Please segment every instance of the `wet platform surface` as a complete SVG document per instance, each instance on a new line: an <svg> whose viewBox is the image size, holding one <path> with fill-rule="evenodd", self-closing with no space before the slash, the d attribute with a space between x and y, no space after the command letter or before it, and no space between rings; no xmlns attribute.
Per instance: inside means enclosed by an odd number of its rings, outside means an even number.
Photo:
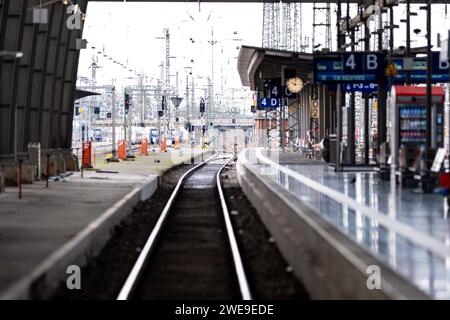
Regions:
<svg viewBox="0 0 450 320"><path fill-rule="evenodd" d="M299 159L299 154L284 154L277 158L279 164L300 175L338 192L345 197L355 200L367 208L364 212L353 210L322 193L299 181L293 176L279 170L267 170L268 165L258 164L258 169L294 195L304 203L355 241L431 296L438 299L450 299L450 259L448 247L450 243L450 222L448 218L447 198L432 194L420 194L411 189L402 189L397 185L378 179L375 173L370 172L352 173L336 173L324 163L310 160ZM399 226L413 227L411 233L402 235L397 232ZM390 219L382 222L371 216L371 212L379 213ZM441 245L447 250L430 250L430 244Z"/></svg>

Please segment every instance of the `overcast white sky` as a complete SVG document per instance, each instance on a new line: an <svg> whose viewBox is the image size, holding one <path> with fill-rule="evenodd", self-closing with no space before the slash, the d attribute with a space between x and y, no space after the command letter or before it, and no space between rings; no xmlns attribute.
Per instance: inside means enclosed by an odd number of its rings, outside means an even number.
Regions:
<svg viewBox="0 0 450 320"><path fill-rule="evenodd" d="M89 41L88 49L82 51L79 69L79 76L90 76L90 63L93 55L98 55L97 51L104 51L109 56L127 64L134 70L145 73L149 78L158 78L160 73L159 65L164 59L165 40L155 39L163 36L163 28L169 27L171 36L171 56L177 57L171 60L172 67L171 74L179 73L180 94L185 85L184 80L186 75L184 67L192 65L194 74L205 78L197 81L199 85L206 85L206 77L211 76L211 45L207 43L211 38L211 28L214 27L214 38L220 42L215 45L215 92L220 91L221 83L226 88L236 88L241 86L236 67L237 46L241 44L260 46L262 34L262 4L254 3L201 3L200 10L198 3L163 3L89 2L85 28L83 37ZM114 65L111 61L100 56L99 63L103 68L98 70L98 84L110 83L114 77L120 83L123 78L135 74ZM436 4L433 9L433 34L445 31L444 13L445 6ZM303 33L312 39L312 20L313 12L311 4L303 4ZM403 16L404 6L396 8L396 23L402 27L396 31L396 44L399 45L404 39L404 25L399 21ZM413 5L413 10L418 12L419 16L413 18L413 29L418 28L425 30L425 13ZM424 37L413 37L417 42L412 45L425 45ZM335 38L335 21L333 17L332 23L333 39ZM175 77L171 77L171 84L175 86ZM243 39L240 43L231 39ZM96 46L95 50L91 50L91 44ZM195 43L190 42L189 38L193 38ZM334 18L335 5L332 10ZM189 62L194 58L194 63Z"/></svg>
<svg viewBox="0 0 450 320"><path fill-rule="evenodd" d="M88 9L86 23L83 37L89 41L88 50L82 51L79 69L79 76L90 76L91 57L104 49L106 54L128 65L134 70L144 73L151 78L158 78L160 74L159 64L165 59L165 41L157 38L164 36L162 28L169 27L171 39L171 62L171 75L179 74L180 87L184 88L186 75L184 67L192 66L194 75L205 77L197 81L199 85L206 85L206 78L211 75L211 46L208 42L212 37L211 32L214 25L214 37L218 42L214 47L215 87L219 89L222 78L221 72L223 69L223 82L226 87L241 87L237 71L237 56L239 51L236 47L242 44L260 46L262 25L262 4L256 4L201 4L199 12L199 4L175 3L116 3L90 2ZM98 83L111 82L112 78L120 79L131 75L130 71L125 71L100 55L99 63L103 68L98 70ZM171 79L171 84L175 85L175 75ZM96 46L95 50L91 50L91 44ZM190 42L191 37L196 43ZM240 38L244 41L235 41Z"/></svg>

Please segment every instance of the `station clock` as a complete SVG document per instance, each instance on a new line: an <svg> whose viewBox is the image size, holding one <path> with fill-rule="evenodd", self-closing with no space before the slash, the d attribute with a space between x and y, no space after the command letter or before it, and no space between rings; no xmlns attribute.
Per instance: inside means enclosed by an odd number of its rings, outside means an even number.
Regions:
<svg viewBox="0 0 450 320"><path fill-rule="evenodd" d="M287 80L286 85L290 92L294 93L298 93L302 90L304 85L302 79L298 77L294 77Z"/></svg>

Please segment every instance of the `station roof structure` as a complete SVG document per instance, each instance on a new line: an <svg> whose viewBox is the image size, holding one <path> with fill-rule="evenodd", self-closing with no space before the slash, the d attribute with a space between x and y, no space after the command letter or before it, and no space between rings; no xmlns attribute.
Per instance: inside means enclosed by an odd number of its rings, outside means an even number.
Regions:
<svg viewBox="0 0 450 320"><path fill-rule="evenodd" d="M251 90L256 91L262 83L260 80L278 78L280 78L281 72L281 67L283 66L287 69L295 69L297 75L305 81L310 80L313 69L313 54L309 53L288 51L248 46L242 46L239 53L238 60L238 70L242 85L250 87Z"/></svg>
<svg viewBox="0 0 450 320"><path fill-rule="evenodd" d="M81 99L90 96L101 95L100 93L89 91L77 88L75 92L75 100Z"/></svg>
<svg viewBox="0 0 450 320"><path fill-rule="evenodd" d="M209 2L216 3L240 3L238 2L247 3L279 2L281 0L200 0L202 1L196 0L127 0L127 2L194 2L196 3L201 2L205 3ZM296 2L305 3L312 3L316 2L325 3L337 3L337 0L319 0L321 1L313 0L296 0ZM362 3L367 6L376 2L376 0L349 0L349 3ZM124 0L88 0L91 2L124 2ZM433 4L441 4L450 3L450 0L433 0ZM411 3L420 4L426 3L426 0L411 0ZM347 0L341 2L343 3L347 3Z"/></svg>

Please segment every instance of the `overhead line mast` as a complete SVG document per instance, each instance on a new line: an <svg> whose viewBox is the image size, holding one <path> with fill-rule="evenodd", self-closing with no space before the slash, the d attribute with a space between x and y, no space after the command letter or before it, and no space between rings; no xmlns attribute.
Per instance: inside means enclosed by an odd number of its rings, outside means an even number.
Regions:
<svg viewBox="0 0 450 320"><path fill-rule="evenodd" d="M290 2L263 2L263 25L262 48L279 49L294 51L303 51L306 47L304 43L302 25L302 4L294 1Z"/></svg>
<svg viewBox="0 0 450 320"><path fill-rule="evenodd" d="M170 94L170 38L169 27L164 29L166 45L165 52L166 56L165 57L165 83L164 87L165 105L166 110L164 110L164 138L170 137L169 131L170 131Z"/></svg>

